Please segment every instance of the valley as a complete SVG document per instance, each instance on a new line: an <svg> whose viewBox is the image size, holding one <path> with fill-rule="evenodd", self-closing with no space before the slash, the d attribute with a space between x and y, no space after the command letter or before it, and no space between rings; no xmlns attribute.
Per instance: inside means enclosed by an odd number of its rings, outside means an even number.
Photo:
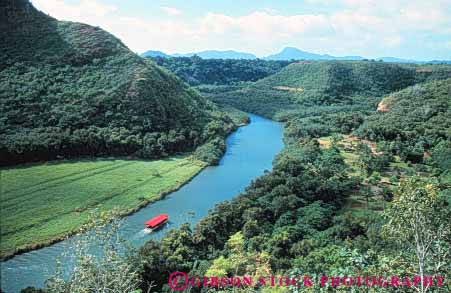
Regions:
<svg viewBox="0 0 451 293"><path fill-rule="evenodd" d="M60 21L38 10L27 0L7 0L1 4L0 34L2 38L0 66L0 213L1 289L8 293L139 292L173 292L167 278L173 271L198 276L237 277L270 275L279 276L408 276L421 280L423 276L446 276L450 275L451 230L451 65L444 62L414 63L402 59L368 60L357 56L341 57L313 54L290 47L264 61L252 55L227 51L234 59L219 59L225 52L207 50L202 55L171 56L151 49L144 58L134 53L119 39L101 28L76 22ZM144 222L162 213L168 215L169 221L162 229L148 233L144 228ZM288 293L300 289L282 285L269 288L251 288L263 293ZM449 292L451 283L446 281L430 291L417 281L418 292ZM311 292L347 291L346 287L320 287L313 285ZM186 292L204 292L193 284L187 284ZM389 292L410 292L411 288L388 288ZM237 288L216 288L222 292L236 292ZM368 288L355 288L357 292L367 292Z"/></svg>
<svg viewBox="0 0 451 293"><path fill-rule="evenodd" d="M250 114L251 124L241 127L226 139L227 149L218 166L207 166L203 163L195 163L185 156L174 159L151 161L112 159L85 160L62 163L50 163L32 168L14 168L9 177L14 183L10 189L17 193L27 186L27 190L42 189L33 200L36 210L43 211L51 198L59 194L73 198L73 202L66 200L51 203L50 207L74 210L78 206L86 205L92 195L92 202L111 195L111 191L120 191L114 200L108 200L97 205L108 215L107 210L111 207L121 210L126 208L141 207L123 218L118 232L120 239L126 239L127 243L138 249L151 239L159 240L172 229L179 228L187 222L194 226L197 222L207 215L209 210L219 203L230 199L244 190L251 181L271 168L271 161L283 147L281 124ZM67 270L71 270L78 236L64 238L54 244L17 255L1 263L1 288L6 292L17 292L29 286L42 288L46 280L55 272L56 264L55 259L60 258L64 263ZM161 213L169 214L169 224L156 232L144 233L144 222ZM27 235L24 241L39 240L35 230L31 227L20 235ZM177 186L201 168L200 173L178 189L174 191L173 187ZM15 214L10 214L11 224L19 223L26 224L28 218L14 219ZM28 186L17 180L19 173L28 173L21 176L29 178ZM55 175L44 173L47 180L43 183L42 171L49 168L55 171ZM97 173L97 176L86 176L67 185L70 178ZM159 190L173 191L159 200ZM75 215L88 216L89 210L82 212L73 211ZM140 206L143 201L142 197L151 200L151 204ZM62 231L66 226L56 225L57 231ZM65 224L78 226L77 220ZM124 191L127 187L140 185L134 189ZM61 215L61 220L69 220L67 216ZM108 171L113 164L118 168ZM31 218L35 213L28 212ZM46 188L51 184L54 188ZM269 142L267 136L272 138ZM6 243L15 244L11 241Z"/></svg>

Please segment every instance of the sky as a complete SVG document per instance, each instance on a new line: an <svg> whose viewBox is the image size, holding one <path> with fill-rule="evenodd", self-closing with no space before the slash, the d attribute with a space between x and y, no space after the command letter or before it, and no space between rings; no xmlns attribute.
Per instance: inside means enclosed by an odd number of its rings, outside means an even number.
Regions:
<svg viewBox="0 0 451 293"><path fill-rule="evenodd" d="M372 58L389 56L417 60L451 60L451 0L247 0L126 0L30 0L38 9L58 19L81 22L100 27L120 38L132 51L139 53L149 50L158 50L168 53L185 53L206 50L233 50L247 52L263 57L278 52L285 47L294 47L311 52L338 56L357 55Z"/></svg>

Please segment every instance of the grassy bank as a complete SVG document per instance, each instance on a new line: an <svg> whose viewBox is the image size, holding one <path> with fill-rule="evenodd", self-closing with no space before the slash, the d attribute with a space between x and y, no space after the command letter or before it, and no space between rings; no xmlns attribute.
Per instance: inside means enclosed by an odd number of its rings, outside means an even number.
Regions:
<svg viewBox="0 0 451 293"><path fill-rule="evenodd" d="M180 156L168 159L151 161L112 159L84 160L59 162L4 169L0 170L0 188L1 200L0 205L2 217L0 224L1 237L0 256L4 258L18 252L28 250L51 243L65 236L73 231L87 220L90 210L97 208L101 210L109 210L117 207L123 214L130 213L149 202L153 201L183 185L205 167L205 163L193 159L189 156Z"/></svg>

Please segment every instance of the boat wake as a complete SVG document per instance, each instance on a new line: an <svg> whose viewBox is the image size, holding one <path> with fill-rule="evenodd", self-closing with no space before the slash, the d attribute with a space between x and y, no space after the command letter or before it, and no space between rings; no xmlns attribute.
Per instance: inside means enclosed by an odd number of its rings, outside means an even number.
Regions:
<svg viewBox="0 0 451 293"><path fill-rule="evenodd" d="M141 232L145 233L143 234L148 234L154 231L153 230L153 229L148 228L144 228Z"/></svg>
<svg viewBox="0 0 451 293"><path fill-rule="evenodd" d="M136 240L144 238L144 237L152 232L152 230L147 228L145 228L141 230L133 235L132 238L134 240Z"/></svg>

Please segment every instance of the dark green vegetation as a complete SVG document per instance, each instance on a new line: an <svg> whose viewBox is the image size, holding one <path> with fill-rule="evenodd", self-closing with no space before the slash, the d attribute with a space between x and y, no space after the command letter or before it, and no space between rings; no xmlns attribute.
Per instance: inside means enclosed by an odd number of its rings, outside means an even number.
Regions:
<svg viewBox="0 0 451 293"><path fill-rule="evenodd" d="M209 267L209 261L223 254L228 255L227 249L223 251L225 242L234 234L241 231L244 236L247 248L257 254L264 251L270 254L273 270L277 271L290 268L289 258L297 255L302 252L302 240L311 235L322 234L324 239L337 234L344 239L350 232L339 233L331 230L323 232L332 225L332 218L344 201L343 195L352 190L358 182L346 174L346 165L336 150L321 150L318 144L312 141L302 147L288 149L278 157L274 164L274 171L258 179L242 194L231 201L220 204L205 218L197 226L193 233L187 225L170 233L160 242L149 242L142 248L141 257L147 261L143 277L148 280L154 280L159 284L167 283L168 273L174 271L191 271L194 267L195 261L201 270Z"/></svg>
<svg viewBox="0 0 451 293"><path fill-rule="evenodd" d="M157 57L151 58L155 63L166 68L170 71L174 73L188 83L194 86L203 84L216 85L227 85L239 82L251 81L255 81L278 72L284 67L291 63L290 61L277 61L249 60L221 59L203 59L197 56L191 57L173 57L169 58Z"/></svg>
<svg viewBox="0 0 451 293"><path fill-rule="evenodd" d="M294 63L276 74L249 85L215 86L203 86L202 91L217 101L271 117L286 120L285 135L286 148L273 164L274 169L258 179L235 199L220 204L195 227L184 226L167 234L163 240L149 242L140 250L141 257L145 262L143 279L156 281L164 292L171 292L166 284L168 273L175 271L185 271L192 275L255 275L262 271L278 275L342 276L359 275L381 276L400 275L446 275L450 273L451 230L446 219L451 216L450 180L451 126L450 104L451 100L449 67L387 64L380 62L338 62ZM448 281L443 288L435 289L431 292L447 292L451 285ZM408 292L412 289L386 288L387 292ZM425 226L411 226L412 219L418 219ZM420 253L427 245L426 259L419 260ZM330 292L325 288L316 288L314 292ZM288 292L287 288L278 288L279 292Z"/></svg>
<svg viewBox="0 0 451 293"><path fill-rule="evenodd" d="M235 127L231 119L173 75L148 60L138 57L116 38L99 28L79 23L58 21L38 11L26 0L8 0L1 3L0 34L2 41L0 45L0 108L2 113L0 123L0 164L13 164L83 156L130 155L145 158L157 158L183 151L191 150L200 145L218 137L222 138Z"/></svg>
<svg viewBox="0 0 451 293"><path fill-rule="evenodd" d="M355 133L361 137L374 141L383 142L392 152L400 155L402 159L414 162L422 162L425 152L428 152L440 143L440 149L445 147L445 141L451 141L451 79L445 79L447 80L437 81L416 85L390 95L382 100L379 107L381 112L369 116Z"/></svg>
<svg viewBox="0 0 451 293"><path fill-rule="evenodd" d="M412 163L431 163L433 159L438 165L440 161L446 162L445 158L439 159L435 151L436 146L442 150L438 153L443 154L448 149L451 138L451 79L428 82L416 85L391 94L382 100L378 106L378 111L367 116L362 112L349 111L303 118L293 118L287 123L286 132L287 139L291 141L301 136L317 138L335 133L347 134L351 132L357 136L378 143L379 150L399 156L402 161L408 161ZM433 155L431 159L431 151Z"/></svg>
<svg viewBox="0 0 451 293"><path fill-rule="evenodd" d="M287 63L256 61L201 60L194 58L179 58L163 64L197 87L200 92L226 108L235 121L243 121L243 115L229 106L287 122L285 135L286 149L275 159L273 170L258 178L241 194L232 200L219 204L193 228L187 225L170 232L160 241L150 241L140 250L138 258L143 268L139 273L143 289L153 282L152 291L167 292L167 276L174 271L184 271L194 275L255 275L262 271L274 275L349 276L450 275L451 233L449 222L451 214L450 66L397 64L369 61L330 61ZM1 18L2 39L1 84L2 119L0 126L2 163L9 163L87 155L130 155L153 158L196 148L195 157L210 163L218 162L224 147L222 138L236 125L231 118L180 80L149 61L137 57L115 38L99 29L77 23L59 22L33 9L26 1L2 1L7 15ZM80 201L80 210L64 209L62 213L83 212L86 204L95 205L96 198ZM24 199L14 196L8 200L12 210ZM62 176L51 177L51 188L57 188ZM447 280L444 288L430 290L437 292L450 292L451 283ZM410 292L411 288L386 288L387 292ZM35 220L51 220L44 210ZM12 227L7 222L6 233L28 227ZM331 288L314 288L314 292L327 292ZM108 276L104 271L87 277ZM367 288L356 288L357 292L368 292ZM88 184L82 184L90 190L95 190Z"/></svg>
<svg viewBox="0 0 451 293"><path fill-rule="evenodd" d="M258 178L241 194L232 200L221 203L193 228L188 225L171 231L160 241L150 241L138 252L142 267L141 276L144 291L148 282L155 282L157 292L171 292L167 285L169 272L183 271L193 275L236 276L265 274L299 276L392 276L433 275L444 276L450 274L451 232L448 221L451 216L451 189L450 90L449 67L441 65L427 66L387 64L380 62L339 62L294 63L274 75L253 83L216 86L202 85L197 88L219 103L234 105L242 110L250 110L277 119L286 120L285 133L286 148L274 161L273 170ZM198 150L197 157L213 163L216 157L215 151L222 146L213 141ZM434 288L427 292L448 292L451 288L451 283L446 280L443 288ZM383 288L387 292L412 292L411 288L396 288ZM330 292L331 288L322 288L315 286L312 292ZM279 288L263 292L292 292L287 288ZM368 292L367 288L354 288L356 292ZM192 292L202 292L197 288L190 288Z"/></svg>
<svg viewBox="0 0 451 293"><path fill-rule="evenodd" d="M347 111L371 111L382 97L390 93L421 82L451 77L451 65L427 65L423 66L391 64L371 61L303 61L289 65L276 74L270 76L251 84L241 86L200 89L202 93L206 92L208 97L217 103L230 105L243 110L255 113L278 120L286 120L292 117L303 117Z"/></svg>

